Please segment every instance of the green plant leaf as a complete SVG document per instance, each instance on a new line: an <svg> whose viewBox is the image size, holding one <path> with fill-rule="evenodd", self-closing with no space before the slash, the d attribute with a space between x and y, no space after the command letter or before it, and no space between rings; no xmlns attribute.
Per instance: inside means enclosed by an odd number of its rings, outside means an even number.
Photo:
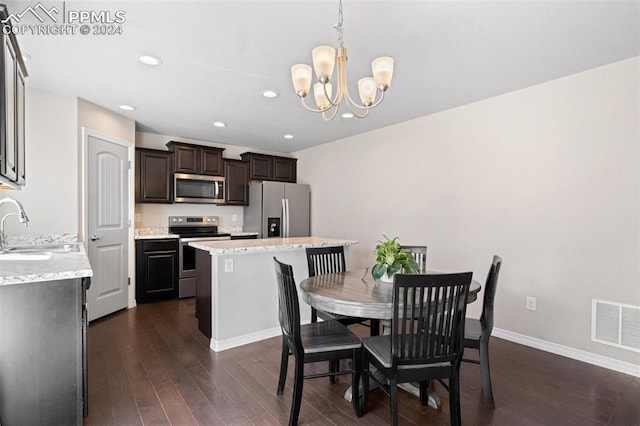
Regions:
<svg viewBox="0 0 640 426"><path fill-rule="evenodd" d="M384 275L387 270L387 266L386 264L376 263L372 268L372 276L374 280L378 280Z"/></svg>

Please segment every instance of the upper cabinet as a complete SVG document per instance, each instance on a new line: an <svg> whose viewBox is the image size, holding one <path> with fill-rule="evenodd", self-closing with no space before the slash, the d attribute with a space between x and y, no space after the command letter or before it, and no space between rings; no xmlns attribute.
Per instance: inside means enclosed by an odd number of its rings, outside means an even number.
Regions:
<svg viewBox="0 0 640 426"><path fill-rule="evenodd" d="M268 155L249 152L241 154L242 160L249 162L249 178L257 180L271 180L275 181L296 183L297 179L297 159L293 158Z"/></svg>
<svg viewBox="0 0 640 426"><path fill-rule="evenodd" d="M172 191L171 171L172 167L172 154L167 151L140 148L136 148L136 165L135 188L135 201L139 203L171 203L172 199L171 195Z"/></svg>
<svg viewBox="0 0 640 426"><path fill-rule="evenodd" d="M222 155L224 148L219 148L169 141L166 145L173 154L173 172L178 173L198 174L220 176L224 176L224 168Z"/></svg>
<svg viewBox="0 0 640 426"><path fill-rule="evenodd" d="M246 161L224 159L224 164L226 188L225 197L225 204L230 205L248 205L248 193L249 165Z"/></svg>
<svg viewBox="0 0 640 426"><path fill-rule="evenodd" d="M25 160L25 79L27 72L15 35L10 31L3 31L1 35L0 74L2 84L0 91L0 184L7 184L13 187L20 187L26 183ZM5 5L0 5L0 20L5 20L9 16ZM10 20L2 26L10 26Z"/></svg>

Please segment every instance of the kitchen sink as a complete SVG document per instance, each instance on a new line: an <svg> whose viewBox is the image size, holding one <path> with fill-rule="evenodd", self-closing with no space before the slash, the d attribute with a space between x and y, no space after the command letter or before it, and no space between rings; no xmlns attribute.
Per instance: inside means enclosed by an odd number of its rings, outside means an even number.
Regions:
<svg viewBox="0 0 640 426"><path fill-rule="evenodd" d="M57 244L46 244L32 245L16 246L6 247L0 250L0 256L6 254L39 254L64 253L79 252L79 244L75 243L59 243Z"/></svg>
<svg viewBox="0 0 640 426"><path fill-rule="evenodd" d="M36 252L26 253L6 252L2 251L4 252L0 252L0 261L3 260L46 260L51 258L52 254L51 252L44 252L34 253Z"/></svg>

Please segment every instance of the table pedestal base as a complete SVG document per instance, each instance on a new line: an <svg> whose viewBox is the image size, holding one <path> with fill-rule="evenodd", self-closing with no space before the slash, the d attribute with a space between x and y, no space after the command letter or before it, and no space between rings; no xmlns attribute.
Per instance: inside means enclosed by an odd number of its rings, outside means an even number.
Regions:
<svg viewBox="0 0 640 426"><path fill-rule="evenodd" d="M437 409L441 408L441 402L438 394L430 389L427 389L428 406ZM418 397L420 395L418 383L403 383L398 385L399 388L404 390ZM345 392L344 397L347 401L352 402L352 388L350 385ZM369 390L377 388L378 386L376 382L370 379ZM381 375L376 372L373 372L379 380L383 380L384 376ZM360 387L360 392L361 398L364 398L364 390L362 384Z"/></svg>

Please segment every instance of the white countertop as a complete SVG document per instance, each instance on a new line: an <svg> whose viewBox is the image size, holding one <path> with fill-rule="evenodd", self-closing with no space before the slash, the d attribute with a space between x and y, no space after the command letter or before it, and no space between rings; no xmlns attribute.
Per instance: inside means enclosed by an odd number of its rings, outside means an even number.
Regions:
<svg viewBox="0 0 640 426"><path fill-rule="evenodd" d="M59 253L53 252L49 259L39 260L10 260L6 259L0 260L0 285L6 285L69 279L76 278L91 277L93 273L90 263L82 243L74 243L79 245L79 250L76 252Z"/></svg>
<svg viewBox="0 0 640 426"><path fill-rule="evenodd" d="M317 247L338 246L349 246L359 243L356 241L317 237L310 237L288 238L277 238L237 240L194 242L190 242L188 246L203 250L208 251L212 254L234 254L273 251L282 251L309 248Z"/></svg>

